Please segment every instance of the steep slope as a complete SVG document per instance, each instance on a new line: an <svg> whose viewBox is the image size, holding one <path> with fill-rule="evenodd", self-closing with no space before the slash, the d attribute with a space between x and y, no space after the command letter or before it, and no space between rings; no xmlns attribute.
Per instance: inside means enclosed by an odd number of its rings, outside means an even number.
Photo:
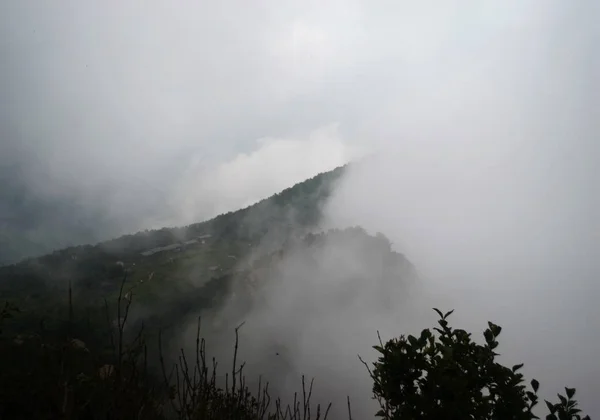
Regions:
<svg viewBox="0 0 600 420"><path fill-rule="evenodd" d="M360 227L323 231L319 225L323 206L345 169L339 168L296 185L253 206L190 226L138 233L96 245L70 248L0 269L0 300L14 303L22 310L15 318L3 323L1 338L18 343L49 338L60 343L75 337L96 355L101 364L114 363L116 353L112 344L121 334L116 327L126 322L124 337L127 344L143 330L148 360L158 361L159 341L168 364L178 358L182 347L192 352L194 343L198 315L202 320L202 336L207 339L209 355L223 361L231 353L231 331L242 322L246 322L240 338L244 344L239 357L248 363L248 378L268 377L274 397L290 397L292 383L298 383L300 370L315 377L315 370L331 369L326 356L320 362L298 365L325 349L335 351L344 340L340 338L365 331L365 320L384 319L410 299L415 270L406 258L392 249L390 241L382 234L370 235ZM122 300L118 299L122 285Z"/></svg>
<svg viewBox="0 0 600 420"><path fill-rule="evenodd" d="M382 235L371 236L361 228L355 227L342 230L331 230L290 240L279 249L268 253L252 255L237 264L234 270L229 270L202 283L180 282L177 292L163 290L162 298L152 302L147 298L139 312L135 311L135 320L159 328L175 328L174 335L180 333L178 326L191 322L200 314L211 324L204 332L218 334L224 330L229 331L258 309L276 304L278 300L286 301L285 308L301 318L305 309L300 302L311 302L310 307L351 308L357 298L366 304L388 310L394 302L394 296L413 282L416 277L415 269L405 256L392 250L389 240Z"/></svg>
<svg viewBox="0 0 600 420"><path fill-rule="evenodd" d="M392 250L390 242L381 234L372 236L362 229L355 227L307 235L301 239L291 240L281 249L253 259L238 272L212 282L197 292L196 296L181 295L177 303L169 306L169 311L152 311L152 316L139 318L147 325L158 325L168 331L163 335L171 354L178 354L180 347L193 351L198 314L201 316L202 334L207 340L209 352L219 360L230 353L233 330L243 323L240 333L241 346L240 359L247 363L246 371L254 380L260 375L272 385L272 397L292 398L303 372L323 380L323 373L332 370L332 356L339 350L338 356L343 358L347 356L344 344L376 335L372 325L398 314L399 307L407 307L415 289L415 270L404 256ZM213 296L214 300L203 307L199 305L202 296ZM250 381L248 385L253 388L259 385Z"/></svg>
<svg viewBox="0 0 600 420"><path fill-rule="evenodd" d="M113 299L118 292L121 279L127 273L129 281L138 285L136 291L140 300L148 304L167 300L191 288L195 289L212 278L224 276L232 270L240 260L260 246L261 252L278 248L287 238L317 229L323 205L345 168L341 167L332 171L320 174L247 208L221 215L211 220L179 228L166 228L129 235L95 245L72 247L38 258L32 258L0 269L0 301L16 301L22 309L55 315L56 302L65 302L67 286L72 285L73 297L89 304L101 304L104 298Z"/></svg>
<svg viewBox="0 0 600 420"><path fill-rule="evenodd" d="M212 220L180 228L168 228L129 235L96 245L68 248L43 257L0 268L0 301L14 302L22 311L12 330L38 330L42 318L46 330L75 332L89 343L102 341L97 331L106 331L107 315L114 323L118 318L114 306L124 278L124 298L135 296L135 304L129 318L130 326L149 325L151 330L172 328L170 339L177 335L177 328L199 314L210 314L216 330L229 329L238 320L250 313L266 299L278 299L268 295L274 290L288 292L298 285L312 285L310 289L296 290L296 298L318 302L322 299L330 299L338 305L351 305L358 295L374 300L374 305L384 307L390 305L392 292L414 276L414 269L404 256L393 251L389 242L382 234L372 236L359 227L323 232L319 226L323 206L344 171L342 167L298 184L247 208L219 216ZM105 312L105 303L109 301L110 313ZM69 307L69 296L74 304Z"/></svg>

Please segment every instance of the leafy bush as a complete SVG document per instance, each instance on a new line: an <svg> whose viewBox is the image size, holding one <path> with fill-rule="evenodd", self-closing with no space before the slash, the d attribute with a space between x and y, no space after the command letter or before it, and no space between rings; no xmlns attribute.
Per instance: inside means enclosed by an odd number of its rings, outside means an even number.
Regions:
<svg viewBox="0 0 600 420"><path fill-rule="evenodd" d="M108 322L109 343L99 347L89 345L72 335L73 311L69 310L69 321L66 335L34 334L9 337L0 330L0 358L3 366L0 375L0 419L41 419L54 418L77 419L170 419L305 420L327 418L331 404L324 410L311 404L312 381L308 387L303 378L301 391L290 405L284 405L279 399L271 401L268 384L260 381L257 391L249 391L243 374L244 364L237 361L238 327L235 331L234 361L225 377L225 385L218 386L216 360L207 360L204 341L200 336L200 322L197 329L195 354L190 359L182 350L176 362L169 367L163 356L160 334L158 338L158 372L149 368L148 351L143 328L128 340L124 330L132 300L125 297L122 283L116 307L117 325ZM532 410L538 402L538 382L532 379L529 390L521 373L522 364L508 368L495 361L501 327L490 322L484 333L485 344L477 344L465 330L450 328L447 318L453 311L444 314L436 309L440 316L439 327L423 330L419 336L402 336L374 347L380 354L372 369L365 364L374 383L373 392L382 409L376 415L387 420L439 419L524 420L537 419ZM557 403L545 402L549 412L545 419L581 420L573 388L565 388L565 395L560 395ZM0 312L0 326L11 318L17 309L7 304ZM352 419L349 399L348 416ZM107 321L111 319L107 305Z"/></svg>
<svg viewBox="0 0 600 420"><path fill-rule="evenodd" d="M423 330L418 338L412 335L393 339L374 347L380 355L372 369L367 367L374 382L373 392L381 407L377 415L387 420L440 419L507 419L528 420L537 418L532 411L538 402L537 393L540 384L535 379L531 381L531 391L524 384L523 374L519 373L523 363L509 368L495 361L501 327L490 322L484 333L485 344L481 345L471 340L471 334L464 330L450 328L447 318L453 311L443 314L438 309L434 309L439 315L438 327ZM575 389L565 388L566 396L560 395L558 404L545 401L550 414L545 418L551 420L581 420L580 412L574 399Z"/></svg>

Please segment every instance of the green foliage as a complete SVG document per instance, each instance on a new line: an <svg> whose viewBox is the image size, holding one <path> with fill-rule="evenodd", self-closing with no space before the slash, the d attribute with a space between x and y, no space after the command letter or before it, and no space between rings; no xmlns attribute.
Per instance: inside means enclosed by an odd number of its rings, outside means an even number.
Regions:
<svg viewBox="0 0 600 420"><path fill-rule="evenodd" d="M169 365L162 351L162 334L158 335L158 360L149 360L149 349L143 324L133 336L125 331L132 302L132 298L126 298L123 278L116 304L117 325L105 324L109 338L104 344L105 351L72 335L74 319L70 316L65 336L42 330L38 333L12 336L0 333L0 358L2 365L0 372L0 418L4 420L17 419L138 419L161 420L300 420L326 420L330 406L322 411L320 405L312 406L312 381L308 387L302 378L302 400L296 400L290 405L284 405L280 399L271 399L268 383L260 381L257 390L249 390L243 372L244 364L237 361L239 326L235 331L234 355L231 370L225 376L225 386L218 386L217 360L207 361L205 340L200 337L200 321L197 330L195 354L190 359L182 349L176 362ZM9 304L0 311L0 323L11 320L18 310ZM106 321L111 319L108 303L106 309Z"/></svg>
<svg viewBox="0 0 600 420"><path fill-rule="evenodd" d="M3 368L0 373L0 419L30 418L107 419L140 418L162 420L172 419L303 420L327 418L331 404L324 410L311 404L312 383L307 387L303 377L300 397L285 407L279 399L271 401L268 384L260 382L257 390L250 390L243 375L244 363L237 362L239 325L236 329L233 362L225 376L225 385L218 385L217 362L207 360L205 340L200 337L200 321L197 328L195 354L190 359L183 350L175 362L169 367L162 350L162 334L158 335L158 369L150 369L149 352L143 324L135 335L124 334L132 299L124 297L124 280L116 304L117 325L107 325L109 339L105 346L108 351L99 351L103 346L92 345L72 336L74 319L70 318L66 335L40 333L10 337L0 333L0 358ZM485 345L472 342L470 333L449 327L448 318L452 311L445 314L436 309L440 319L436 328L423 330L419 336L402 336L374 347L381 355L369 372L374 382L373 391L381 406L378 416L387 420L438 419L537 419L532 410L538 402L539 383L535 379L530 382L530 390L525 386L520 364L508 368L495 361L501 327L490 322L484 333ZM550 413L545 418L551 420L581 420L573 388L565 388L565 395L558 395L558 403L545 402ZM0 312L0 323L12 321L17 309L7 304ZM106 320L112 319L107 305ZM352 417L348 399L349 419Z"/></svg>
<svg viewBox="0 0 600 420"><path fill-rule="evenodd" d="M444 314L435 308L439 316L438 327L423 330L418 337L410 335L391 340L374 347L380 355L369 372L374 382L373 392L381 407L378 416L387 420L468 419L519 419L528 420L537 418L532 411L538 402L538 381L532 379L530 391L524 384L524 376L518 371L524 366L521 364L508 368L495 361L501 327L490 322L484 333L485 344L477 344L465 330L451 328L447 319L453 311ZM566 387L566 396L558 395L559 403L545 402L550 413L546 418L552 420L581 420L580 412L574 399L575 389Z"/></svg>
<svg viewBox="0 0 600 420"><path fill-rule="evenodd" d="M217 385L216 361L206 361L205 345L198 332L195 357L188 359L183 351L176 362L169 367L161 352L162 332L158 331L206 308L218 306L239 278L248 285L262 279L259 270L272 267L296 245L303 249L339 243L353 248L371 274L397 281L396 269L414 269L403 255L393 252L389 240L380 234L372 238L361 227L304 235L319 224L323 203L346 168L342 167L300 183L252 206L183 228L166 228L129 235L94 246L74 247L0 269L0 301L18 302L20 312L10 303L0 310L0 418L207 419L305 419L327 417L328 410L311 412L312 382L308 391L303 379L302 398L286 407L279 400L271 402L267 384L252 392L244 385L243 364L237 365L237 330L233 365L224 387ZM538 403L539 383L534 379L526 386L518 364L509 369L495 361L501 327L490 322L484 333L485 344L476 344L465 330L450 328L446 315L436 309L440 317L438 328L423 330L418 337L408 335L374 347L381 355L371 371L374 395L381 405L379 416L388 419L534 419L533 409ZM574 388L567 388L557 403L545 401L549 419L580 419ZM243 270L234 272L230 254L241 260L253 245L270 237L285 241L271 248L280 250L264 255ZM207 235L213 235L206 245L176 253L141 257L140 252ZM154 300L153 316L140 317L127 329L140 334L125 334L124 327L134 291L147 305ZM102 296L117 297L116 321L111 315L107 304L102 313ZM148 369L148 359L156 349L153 365L161 367L161 374ZM134 285L124 294L122 276L130 276ZM158 343L148 346L146 338L156 336ZM208 268L217 265L224 270L217 273ZM75 302L84 302L74 308L66 290Z"/></svg>
<svg viewBox="0 0 600 420"><path fill-rule="evenodd" d="M56 307L64 306L64 296L70 280L73 285L74 296L92 306L101 306L103 296L114 297L118 292L119 280L126 270L138 285L137 291L144 304L164 304L165 300L173 303L180 298L190 301L190 290L181 290L191 283L203 283L212 277L223 277L230 274L234 263L253 251L256 244L266 242L266 237L274 241L273 248L283 246L281 242L297 233L302 234L316 226L321 217L323 201L331 194L336 182L345 171L345 167L340 167L307 180L246 208L220 215L211 220L177 228L168 228L139 232L94 245L70 247L38 258L33 258L8 266L0 267L0 301L15 302L25 313L56 313ZM153 248L166 246L194 239L202 236L207 244L197 244L178 252L159 253L145 258L141 253ZM224 271L210 272L210 266L218 266ZM28 317L20 317L22 323Z"/></svg>

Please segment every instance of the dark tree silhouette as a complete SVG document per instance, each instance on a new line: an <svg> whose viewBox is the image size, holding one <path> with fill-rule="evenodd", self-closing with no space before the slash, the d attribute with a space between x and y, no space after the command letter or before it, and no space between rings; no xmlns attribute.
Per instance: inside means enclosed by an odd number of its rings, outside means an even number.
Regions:
<svg viewBox="0 0 600 420"><path fill-rule="evenodd" d="M447 318L453 311L444 314L435 308L440 317L439 327L423 330L418 338L412 335L393 339L374 347L381 354L371 370L367 365L374 383L373 392L381 407L378 416L387 420L440 419L519 419L528 420L537 418L532 411L538 402L537 391L540 385L535 379L531 381L531 391L524 384L523 374L519 373L523 363L509 368L495 361L501 327L490 322L484 333L485 344L481 345L471 340L471 334L464 330L450 328ZM575 396L575 388L565 388L566 396L560 395L558 404L545 401L550 414L545 419L582 420Z"/></svg>

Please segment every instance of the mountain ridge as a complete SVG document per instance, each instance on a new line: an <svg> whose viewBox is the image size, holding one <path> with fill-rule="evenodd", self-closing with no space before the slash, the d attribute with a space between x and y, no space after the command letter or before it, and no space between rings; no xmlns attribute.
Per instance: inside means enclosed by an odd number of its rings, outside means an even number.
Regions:
<svg viewBox="0 0 600 420"><path fill-rule="evenodd" d="M308 209L304 209L301 219L295 220L300 225L306 225L317 222L321 211L319 207L331 192L332 184L342 176L348 165L346 164L329 171L323 172L287 188L250 206L220 214L210 219L184 226L174 227L165 227L157 229L148 229L131 234L127 234L93 244L84 244L60 248L42 255L27 257L22 260L0 266L0 268L22 264L47 257L52 255L101 247L109 252L127 254L144 251L156 247L161 247L207 235L227 240L235 233L235 229L240 227L245 228L248 232L240 232L246 236L261 234L257 230L264 229L265 221L273 225L274 220L264 220L269 216L273 216L273 210L277 210L274 215L282 219L289 217L283 210L290 210L302 199L308 201ZM244 226L236 226L241 216L245 218ZM312 197L303 196L303 192L308 192Z"/></svg>
<svg viewBox="0 0 600 420"><path fill-rule="evenodd" d="M94 334L88 337L91 324L103 330L108 314L102 316L109 302L116 302L136 296L133 325L152 325L154 331L179 325L199 313L219 311L237 295L237 304L229 307L229 312L240 314L251 306L256 292L266 293L295 276L297 285L321 277L323 285L333 280L334 288L325 294L349 299L366 285L370 284L368 293L381 290L375 299L385 306L391 295L386 290L395 290L416 272L405 256L392 250L391 243L383 234L370 235L360 227L324 230L319 224L323 214L323 207L346 169L346 165L305 180L251 206L224 214L203 222L181 227L140 232L97 244L66 248L38 258L33 258L0 268L0 301L10 302L21 309L18 323L13 326L24 330L37 330L40 321L54 331L72 330L72 311L92 319L87 326L79 324L79 334L88 340L98 340Z"/></svg>
<svg viewBox="0 0 600 420"><path fill-rule="evenodd" d="M65 302L67 288L72 288L74 298L101 306L103 298L114 299L119 289L118 285L125 274L131 282L140 286L142 301L153 302L161 299L175 287L196 288L212 279L225 276L238 265L238 259L256 250L259 245L262 254L281 248L288 237L319 229L317 225L322 213L322 207L346 169L345 165L328 172L324 172L286 189L251 206L226 213L209 220L182 227L166 228L126 235L94 245L86 245L64 248L39 257L32 257L16 263L0 267L0 301L15 301L27 312L55 312L52 302ZM149 252L161 247L167 252Z"/></svg>

